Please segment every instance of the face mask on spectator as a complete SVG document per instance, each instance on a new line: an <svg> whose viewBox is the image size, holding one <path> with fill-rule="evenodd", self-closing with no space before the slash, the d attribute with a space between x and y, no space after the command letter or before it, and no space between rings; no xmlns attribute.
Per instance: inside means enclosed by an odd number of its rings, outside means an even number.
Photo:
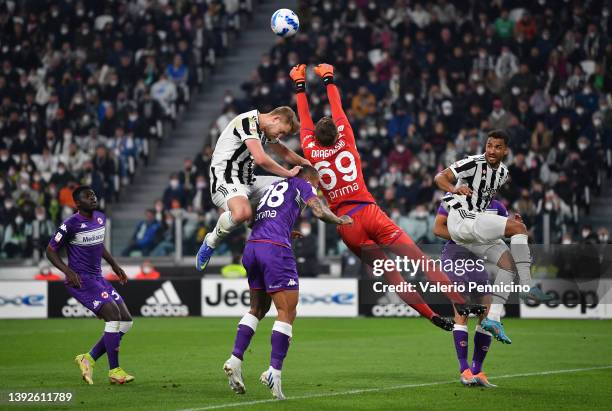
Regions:
<svg viewBox="0 0 612 411"><path fill-rule="evenodd" d="M317 21L316 21L312 23L311 27L313 31L319 31L321 27L320 23Z"/></svg>
<svg viewBox="0 0 612 411"><path fill-rule="evenodd" d="M361 28L365 28L367 26L367 22L364 20L360 20L358 23L358 27Z"/></svg>
<svg viewBox="0 0 612 411"><path fill-rule="evenodd" d="M570 244L572 243L571 239L565 238L562 240L562 244Z"/></svg>
<svg viewBox="0 0 612 411"><path fill-rule="evenodd" d="M196 185L197 189L202 189L206 188L206 182L204 181L198 181Z"/></svg>
<svg viewBox="0 0 612 411"><path fill-rule="evenodd" d="M609 236L604 234L598 236L599 240L599 241L603 243L607 243L609 238Z"/></svg>
<svg viewBox="0 0 612 411"><path fill-rule="evenodd" d="M405 146L400 144L400 145L397 146L396 149L399 153L403 153L405 150Z"/></svg>
<svg viewBox="0 0 612 411"><path fill-rule="evenodd" d="M378 180L374 178L371 178L368 183L368 186L373 189L377 188L378 186Z"/></svg>
<svg viewBox="0 0 612 411"><path fill-rule="evenodd" d="M550 202L546 202L545 207L545 208L547 211L551 211L553 208L553 204Z"/></svg>
<svg viewBox="0 0 612 411"><path fill-rule="evenodd" d="M19 133L19 137L18 137L21 142L22 140L22 142L26 140L27 136L27 134L25 133Z"/></svg>
<svg viewBox="0 0 612 411"><path fill-rule="evenodd" d="M356 4L352 2L348 4L348 8L351 10L355 10L356 8Z"/></svg>
<svg viewBox="0 0 612 411"><path fill-rule="evenodd" d="M323 5L324 10L326 11L330 11L332 8L332 4L329 2L325 2Z"/></svg>
<svg viewBox="0 0 612 411"><path fill-rule="evenodd" d="M4 202L4 206L6 210L11 210L13 208L13 204L12 200L7 200Z"/></svg>
<svg viewBox="0 0 612 411"><path fill-rule="evenodd" d="M388 132L386 128L380 128L379 131L379 135L382 137L386 137Z"/></svg>
<svg viewBox="0 0 612 411"><path fill-rule="evenodd" d="M590 87L586 86L583 89L583 94L588 95L590 95L592 90Z"/></svg>
<svg viewBox="0 0 612 411"><path fill-rule="evenodd" d="M585 110L581 107L577 107L576 109L576 113L580 116L582 116L583 115Z"/></svg>
<svg viewBox="0 0 612 411"><path fill-rule="evenodd" d="M64 132L64 136L63 134L64 139L68 140L72 138L72 133L68 131Z"/></svg>
<svg viewBox="0 0 612 411"><path fill-rule="evenodd" d="M170 181L170 187L173 189L177 189L179 185L179 181L175 179L171 180Z"/></svg>
<svg viewBox="0 0 612 411"><path fill-rule="evenodd" d="M481 85L479 85L476 90L477 94L479 95L483 95L485 92L485 87Z"/></svg>
<svg viewBox="0 0 612 411"><path fill-rule="evenodd" d="M558 146L559 150L563 151L564 150L566 149L566 144L562 142L563 143L559 143Z"/></svg>
<svg viewBox="0 0 612 411"><path fill-rule="evenodd" d="M518 96L520 93L520 88L515 86L516 87L512 87L511 91L514 96Z"/></svg>
<svg viewBox="0 0 612 411"><path fill-rule="evenodd" d="M556 114L558 110L559 109L555 106L551 106L549 110L551 114Z"/></svg>
<svg viewBox="0 0 612 411"><path fill-rule="evenodd" d="M51 11L51 15L54 17L57 17L59 13L58 10L54 9Z"/></svg>
<svg viewBox="0 0 612 411"><path fill-rule="evenodd" d="M590 232L590 230L585 230L583 229L581 233L581 234L583 238L587 238L589 236Z"/></svg>
<svg viewBox="0 0 612 411"><path fill-rule="evenodd" d="M3 190L4 189L4 185L5 185L4 181L1 181L0 179L0 190Z"/></svg>
<svg viewBox="0 0 612 411"><path fill-rule="evenodd" d="M399 211L395 210L393 212L392 210L391 217L393 220L397 220L401 215Z"/></svg>
<svg viewBox="0 0 612 411"><path fill-rule="evenodd" d="M20 186L21 191L25 191L29 190L29 185L26 183L21 183Z"/></svg>
<svg viewBox="0 0 612 411"><path fill-rule="evenodd" d="M582 143L578 143L578 147L580 151L584 151L587 148L588 144L586 143L580 142Z"/></svg>
<svg viewBox="0 0 612 411"><path fill-rule="evenodd" d="M350 73L350 77L353 79L358 79L359 77L359 72L354 70L353 69Z"/></svg>
<svg viewBox="0 0 612 411"><path fill-rule="evenodd" d="M375 148L372 153L373 157L376 158L380 158L381 154L382 154L380 149L376 148Z"/></svg>
<svg viewBox="0 0 612 411"><path fill-rule="evenodd" d="M368 134L368 135L372 136L376 136L377 134L377 128L374 126L369 126L367 130Z"/></svg>
<svg viewBox="0 0 612 411"><path fill-rule="evenodd" d="M563 131L568 132L570 128L570 124L568 123L562 123L561 127Z"/></svg>
<svg viewBox="0 0 612 411"><path fill-rule="evenodd" d="M331 117L331 109L327 107L324 110L324 115L329 117L330 115Z"/></svg>
<svg viewBox="0 0 612 411"><path fill-rule="evenodd" d="M561 89L559 92L560 95L564 97L567 95L567 90L565 89Z"/></svg>
<svg viewBox="0 0 612 411"><path fill-rule="evenodd" d="M414 94L410 93L406 93L404 97L407 102L410 103L414 100Z"/></svg>
<svg viewBox="0 0 612 411"><path fill-rule="evenodd" d="M261 88L261 94L264 95L268 95L270 91L268 87L266 86L265 86Z"/></svg>
<svg viewBox="0 0 612 411"><path fill-rule="evenodd" d="M58 173L60 174L64 174L66 170L64 167L59 167L58 169Z"/></svg>
<svg viewBox="0 0 612 411"><path fill-rule="evenodd" d="M595 118L593 121L594 126L596 127L600 127L602 123L601 119L599 118Z"/></svg>
<svg viewBox="0 0 612 411"><path fill-rule="evenodd" d="M132 114L129 116L129 120L133 122L137 120L138 116L136 114Z"/></svg>
<svg viewBox="0 0 612 411"><path fill-rule="evenodd" d="M36 123L38 120L38 116L36 115L31 115L30 118L30 122L32 123Z"/></svg>
<svg viewBox="0 0 612 411"><path fill-rule="evenodd" d="M45 214L43 213L36 213L36 220L41 221L43 221L45 217Z"/></svg>
<svg viewBox="0 0 612 411"><path fill-rule="evenodd" d="M152 270L150 266L143 266L144 267L142 269L143 273L147 274L151 273Z"/></svg>

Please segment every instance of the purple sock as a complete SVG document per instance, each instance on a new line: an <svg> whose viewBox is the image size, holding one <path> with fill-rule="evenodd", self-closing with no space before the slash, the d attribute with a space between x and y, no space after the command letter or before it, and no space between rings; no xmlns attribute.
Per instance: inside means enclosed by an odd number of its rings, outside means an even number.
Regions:
<svg viewBox="0 0 612 411"><path fill-rule="evenodd" d="M120 336L119 332L110 332L105 330L103 338L108 358L109 364L109 369L113 369L119 367L119 348L121 336Z"/></svg>
<svg viewBox="0 0 612 411"><path fill-rule="evenodd" d="M292 334L292 325L287 323L276 320L273 326L271 338L271 343L272 347L271 354L270 366L278 371L282 370L283 361L287 354Z"/></svg>
<svg viewBox="0 0 612 411"><path fill-rule="evenodd" d="M468 350L468 337L467 326L458 325L456 324L453 330L453 334L457 357L459 364L460 373L469 368L467 360Z"/></svg>
<svg viewBox="0 0 612 411"><path fill-rule="evenodd" d="M243 356L245 351L248 347L255 332L254 329L244 324L239 324L237 331L233 350L231 355L233 355L243 361Z"/></svg>
<svg viewBox="0 0 612 411"><path fill-rule="evenodd" d="M474 336L474 349L472 365L472 373L477 374L481 372L484 361L492 341L492 337L484 332L478 327Z"/></svg>
<svg viewBox="0 0 612 411"><path fill-rule="evenodd" d="M106 353L106 349L104 341L104 336L102 336L92 348L89 353L92 358L97 361L100 357ZM120 341L124 334L123 332L119 332L120 336Z"/></svg>

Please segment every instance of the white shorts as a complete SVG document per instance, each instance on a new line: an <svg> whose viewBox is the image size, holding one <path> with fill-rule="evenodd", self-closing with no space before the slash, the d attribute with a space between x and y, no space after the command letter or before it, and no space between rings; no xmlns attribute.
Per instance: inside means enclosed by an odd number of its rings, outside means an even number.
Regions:
<svg viewBox="0 0 612 411"><path fill-rule="evenodd" d="M504 234L507 220L507 218L499 215L482 212L472 212L462 209L456 209L450 208L447 222L447 226L452 240L458 244L485 243L492 243L504 238Z"/></svg>
<svg viewBox="0 0 612 411"><path fill-rule="evenodd" d="M496 214L492 214L484 212L472 212L461 209L456 209L450 208L449 215L447 221L447 226L452 240L458 244L460 244L480 258L485 258L487 262L494 264L498 262L500 258L509 248L503 240L507 218Z"/></svg>
<svg viewBox="0 0 612 411"><path fill-rule="evenodd" d="M217 182L215 187L211 185L212 202L218 207L228 210L227 201L234 197L241 196L246 197L255 207L260 200L269 185L284 178L277 176L255 176L253 183L249 185L245 184L234 184L222 182L222 176L217 176ZM212 188L216 189L213 193Z"/></svg>

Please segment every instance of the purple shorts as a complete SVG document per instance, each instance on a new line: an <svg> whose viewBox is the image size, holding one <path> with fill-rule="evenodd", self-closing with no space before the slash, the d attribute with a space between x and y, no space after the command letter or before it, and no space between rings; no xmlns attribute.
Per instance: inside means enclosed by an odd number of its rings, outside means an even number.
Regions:
<svg viewBox="0 0 612 411"><path fill-rule="evenodd" d="M478 297L488 294L475 291L469 292L469 284L484 285L489 284L489 274L484 268L483 261L462 246L448 242L445 246L440 257L444 269L452 261L453 270L444 270L452 283L465 285L466 295L473 297Z"/></svg>
<svg viewBox="0 0 612 411"><path fill-rule="evenodd" d="M272 293L283 290L299 290L299 284L298 275L295 258L291 249L273 243L265 242L259 242L248 241L243 254L242 262L247 272L247 276L250 289L265 289L267 293Z"/></svg>
<svg viewBox="0 0 612 411"><path fill-rule="evenodd" d="M81 288L75 288L67 284L65 284L68 293L88 309L96 314L106 302L114 301L118 304L124 301L122 298L109 281L108 281L102 277L85 277L81 276Z"/></svg>

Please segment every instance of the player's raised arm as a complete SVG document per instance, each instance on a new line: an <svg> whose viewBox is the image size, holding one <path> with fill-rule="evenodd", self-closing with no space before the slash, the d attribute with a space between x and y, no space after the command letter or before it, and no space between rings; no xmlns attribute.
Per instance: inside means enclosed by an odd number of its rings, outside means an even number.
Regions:
<svg viewBox="0 0 612 411"><path fill-rule="evenodd" d="M326 87L327 94L334 122L338 128L339 133L343 134L354 143L354 133L346 115L343 109L340 94L338 89L334 83L334 68L332 65L323 63L316 66L314 70L317 75L321 77Z"/></svg>
<svg viewBox="0 0 612 411"><path fill-rule="evenodd" d="M319 197L314 196L308 200L306 204L312 209L314 215L321 220L328 223L339 225L343 225L352 224L353 221L351 217L347 215L344 215L340 217L336 216L328 207Z"/></svg>
<svg viewBox="0 0 612 411"><path fill-rule="evenodd" d="M301 125L300 132L300 141L303 147L304 145L304 141L307 136L312 136L315 128L309 109L308 99L306 93L305 86L306 64L299 64L294 66L290 72L290 76L294 83L295 89L299 120Z"/></svg>
<svg viewBox="0 0 612 411"><path fill-rule="evenodd" d="M254 160L257 165L262 167L267 171L281 177L294 177L299 172L300 168L299 166L294 167L290 170L286 169L279 164L265 152L259 139L249 138L244 141Z"/></svg>
<svg viewBox="0 0 612 411"><path fill-rule="evenodd" d="M311 165L310 161L304 158L285 146L281 141L277 141L275 142L269 142L267 146L272 151L281 158L285 161L292 165L297 166Z"/></svg>

